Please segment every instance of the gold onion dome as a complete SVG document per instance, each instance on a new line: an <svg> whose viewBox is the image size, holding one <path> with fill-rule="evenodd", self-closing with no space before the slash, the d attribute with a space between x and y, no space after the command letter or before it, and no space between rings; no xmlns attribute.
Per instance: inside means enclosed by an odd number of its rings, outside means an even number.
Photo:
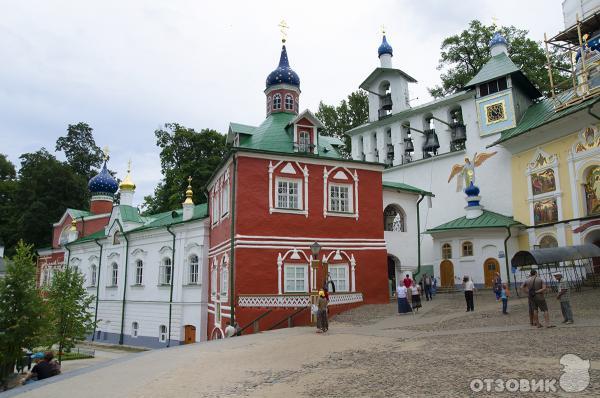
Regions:
<svg viewBox="0 0 600 398"><path fill-rule="evenodd" d="M130 174L131 168L131 161L129 161L128 167L127 174L124 179L119 185L120 190L135 190L136 186L134 182L133 182Z"/></svg>
<svg viewBox="0 0 600 398"><path fill-rule="evenodd" d="M77 231L77 223L76 219L72 219L71 223L71 227L70 230L73 231Z"/></svg>
<svg viewBox="0 0 600 398"><path fill-rule="evenodd" d="M183 204L194 204L192 199L193 195L193 193L191 185L191 180L192 180L191 176L189 177L188 178L188 186L186 192L186 198Z"/></svg>

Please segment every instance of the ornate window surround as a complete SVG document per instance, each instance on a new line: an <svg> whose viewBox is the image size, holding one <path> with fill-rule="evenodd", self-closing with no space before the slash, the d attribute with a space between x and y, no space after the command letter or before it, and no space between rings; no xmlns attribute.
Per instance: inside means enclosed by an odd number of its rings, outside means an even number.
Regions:
<svg viewBox="0 0 600 398"><path fill-rule="evenodd" d="M346 258L348 264L350 264L350 278L349 282L350 284L348 292L356 292L356 277L355 273L356 269L356 261L353 253L348 254L347 252L337 249L339 250L334 250L330 252L327 256L323 255L323 262L328 263L332 265L336 265L336 263L330 263L329 260L334 253L336 258L342 256ZM342 263L346 265L346 262Z"/></svg>
<svg viewBox="0 0 600 398"><path fill-rule="evenodd" d="M563 220L562 199L562 193L558 168L558 156L555 154L550 155L538 147L535 152L531 160L528 164L525 173L527 178L528 200L529 205L530 225L534 225L534 202L542 200L555 199L558 210L558 221ZM553 170L555 181L555 190L541 194L533 195L531 174L543 172L550 169ZM534 233L533 229L529 229L530 233ZM530 239L530 242L534 242L536 239Z"/></svg>
<svg viewBox="0 0 600 398"><path fill-rule="evenodd" d="M294 254L301 257L306 263L297 264L302 265L311 264L312 256L307 256L303 250L295 248L292 248L283 254L279 253L277 258L278 286L278 294L283 294L283 282L284 274L283 269L284 265L292 265L295 263L289 263L285 264L285 260L290 258ZM313 278L315 278L309 265L307 273L307 280L310 281L309 289L314 289Z"/></svg>
<svg viewBox="0 0 600 398"><path fill-rule="evenodd" d="M359 179L356 168L353 173L345 167L341 166L337 166L328 171L326 166L324 167L323 176L323 217L331 216L340 217L350 217L358 220L359 216L359 206L358 187ZM333 212L329 211L329 183L337 184L339 182L329 181L330 176L335 177L338 173L333 174L335 170L341 171L345 171L350 178L347 183L349 185L353 185L353 191L351 195L351 200L352 212L346 213Z"/></svg>
<svg viewBox="0 0 600 398"><path fill-rule="evenodd" d="M298 162L280 160L274 166L272 161L269 162L268 170L269 176L269 214L276 213L301 214L308 218L308 208L309 204L308 197L308 181L309 173L308 168L305 164L303 168ZM299 180L303 178L305 185L299 184L299 199L301 210L287 209L282 209L275 207L274 202L275 203L277 176L273 177L279 168L281 173L289 175L289 177L282 176L278 178L298 179ZM298 176L298 169L302 171L302 176ZM297 170L292 166L296 164ZM282 167L280 166L284 163L286 164Z"/></svg>

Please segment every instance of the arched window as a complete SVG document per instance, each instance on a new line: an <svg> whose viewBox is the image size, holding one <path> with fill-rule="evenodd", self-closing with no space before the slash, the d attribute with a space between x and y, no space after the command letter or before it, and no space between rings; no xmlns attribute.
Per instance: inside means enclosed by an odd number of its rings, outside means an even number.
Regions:
<svg viewBox="0 0 600 398"><path fill-rule="evenodd" d="M556 239L553 236L549 235L545 235L540 239L539 243L539 247L541 248L545 248L558 247L558 243Z"/></svg>
<svg viewBox="0 0 600 398"><path fill-rule="evenodd" d="M164 325L160 325L159 328L159 341L162 342L166 342L167 340L167 335L168 331L166 326Z"/></svg>
<svg viewBox="0 0 600 398"><path fill-rule="evenodd" d="M188 280L188 284L198 284L199 282L199 265L198 256L196 255L191 255L189 258L189 267Z"/></svg>
<svg viewBox="0 0 600 398"><path fill-rule="evenodd" d="M444 243L442 246L442 259L451 259L452 257L452 248L450 243Z"/></svg>
<svg viewBox="0 0 600 398"><path fill-rule="evenodd" d="M293 110L294 108L294 103L292 95L288 94L286 94L285 97L285 109L288 110Z"/></svg>
<svg viewBox="0 0 600 398"><path fill-rule="evenodd" d="M138 322L133 322L132 325L132 331L131 336L135 338L139 337L138 336L139 325Z"/></svg>
<svg viewBox="0 0 600 398"><path fill-rule="evenodd" d="M298 134L298 148L300 152L310 152L311 143L310 134L308 131L299 131Z"/></svg>
<svg viewBox="0 0 600 398"><path fill-rule="evenodd" d="M113 245L117 245L120 244L120 234L118 231L114 233L113 240Z"/></svg>
<svg viewBox="0 0 600 398"><path fill-rule="evenodd" d="M90 286L96 286L97 280L97 266L94 264L92 264L90 268Z"/></svg>
<svg viewBox="0 0 600 398"><path fill-rule="evenodd" d="M216 301L217 289L217 267L216 262L211 269L211 298Z"/></svg>
<svg viewBox="0 0 600 398"><path fill-rule="evenodd" d="M68 243L69 234L70 230L70 226L66 226L61 232L59 239L59 244L62 245Z"/></svg>
<svg viewBox="0 0 600 398"><path fill-rule="evenodd" d="M402 232L406 232L405 219L405 214L402 208L396 205L388 205L384 211L384 231Z"/></svg>
<svg viewBox="0 0 600 398"><path fill-rule="evenodd" d="M136 262L135 275L135 284L138 285L142 285L143 281L143 261L141 260L137 260Z"/></svg>
<svg viewBox="0 0 600 398"><path fill-rule="evenodd" d="M282 102L281 95L279 94L275 94L273 97L273 110L276 110L281 109L281 100Z"/></svg>
<svg viewBox="0 0 600 398"><path fill-rule="evenodd" d="M462 256L465 257L473 256L473 246L472 242L468 241L466 241L462 243Z"/></svg>
<svg viewBox="0 0 600 398"><path fill-rule="evenodd" d="M221 269L220 278L220 289L221 299L227 300L228 296L228 262L224 259L223 264Z"/></svg>
<svg viewBox="0 0 600 398"><path fill-rule="evenodd" d="M164 285L170 285L172 282L172 263L170 258L167 257L162 260L159 272L159 284Z"/></svg>
<svg viewBox="0 0 600 398"><path fill-rule="evenodd" d="M116 287L118 284L118 272L119 274L118 268L118 264L116 263L112 263L111 268L111 286L112 286Z"/></svg>

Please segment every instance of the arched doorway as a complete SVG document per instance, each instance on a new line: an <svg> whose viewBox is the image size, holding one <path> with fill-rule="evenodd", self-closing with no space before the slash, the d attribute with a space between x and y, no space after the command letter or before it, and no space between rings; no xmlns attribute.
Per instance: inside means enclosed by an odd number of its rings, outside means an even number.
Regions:
<svg viewBox="0 0 600 398"><path fill-rule="evenodd" d="M500 266L498 261L494 258L489 258L485 260L483 265L484 271L484 279L485 287L493 287L493 283L494 277L496 272L500 273Z"/></svg>
<svg viewBox="0 0 600 398"><path fill-rule="evenodd" d="M197 342L196 341L196 327L192 325L185 325L184 328L184 344L188 344Z"/></svg>
<svg viewBox="0 0 600 398"><path fill-rule="evenodd" d="M441 279L440 283L442 287L454 287L454 272L453 263L449 260L443 260L440 264L440 275Z"/></svg>
<svg viewBox="0 0 600 398"><path fill-rule="evenodd" d="M224 336L222 330L219 328L214 328L211 334L211 340L222 339Z"/></svg>
<svg viewBox="0 0 600 398"><path fill-rule="evenodd" d="M396 291L397 281L397 265L399 261L396 257L392 255L388 255L387 259L388 271L388 281L390 297L394 296Z"/></svg>

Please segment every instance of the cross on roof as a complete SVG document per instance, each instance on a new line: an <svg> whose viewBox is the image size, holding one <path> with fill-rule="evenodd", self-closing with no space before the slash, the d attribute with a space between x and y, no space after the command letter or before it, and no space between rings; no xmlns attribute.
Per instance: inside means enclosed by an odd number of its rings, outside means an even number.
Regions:
<svg viewBox="0 0 600 398"><path fill-rule="evenodd" d="M280 23L277 25L280 27L280 31L282 36L282 42L285 43L286 41L287 35L287 31L289 28L289 27L285 21L285 20L282 19Z"/></svg>

